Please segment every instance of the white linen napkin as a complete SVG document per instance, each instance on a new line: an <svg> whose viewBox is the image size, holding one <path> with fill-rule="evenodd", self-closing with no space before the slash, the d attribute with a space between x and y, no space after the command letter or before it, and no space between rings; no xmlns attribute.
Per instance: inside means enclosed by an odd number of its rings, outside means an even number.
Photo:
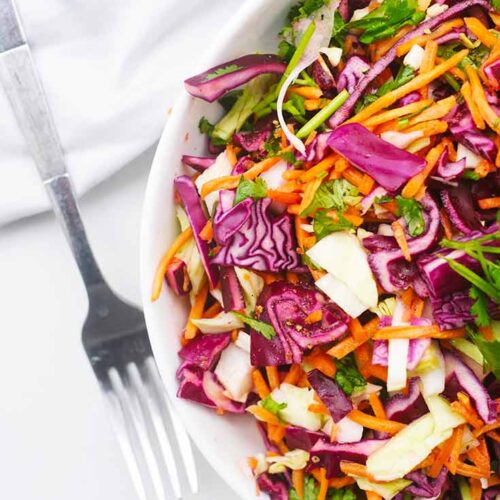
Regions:
<svg viewBox="0 0 500 500"><path fill-rule="evenodd" d="M17 0L17 4L66 155L67 163L79 195L115 172L157 140L184 79L197 69L200 57L208 50L216 34L240 4L240 0ZM49 203L3 90L0 85L0 225L48 209Z"/></svg>

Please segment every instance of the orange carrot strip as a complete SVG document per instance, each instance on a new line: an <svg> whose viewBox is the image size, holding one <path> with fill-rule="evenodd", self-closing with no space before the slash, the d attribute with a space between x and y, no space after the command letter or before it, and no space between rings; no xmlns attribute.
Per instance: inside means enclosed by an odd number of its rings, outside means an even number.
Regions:
<svg viewBox="0 0 500 500"><path fill-rule="evenodd" d="M388 371L387 367L379 365L372 365L369 372L371 377L374 377L382 381L387 382Z"/></svg>
<svg viewBox="0 0 500 500"><path fill-rule="evenodd" d="M200 232L199 235L201 239L205 241L209 241L212 240L213 236L213 229L212 222L211 220L207 220L206 224Z"/></svg>
<svg viewBox="0 0 500 500"><path fill-rule="evenodd" d="M292 86L288 88L288 92L293 93L302 97L306 99L317 99L321 97L323 93L319 87L305 86Z"/></svg>
<svg viewBox="0 0 500 500"><path fill-rule="evenodd" d="M358 423L364 427L371 429L389 433L390 434L395 434L403 429L406 425L399 422L389 420L368 415L354 408L348 415L350 419Z"/></svg>
<svg viewBox="0 0 500 500"><path fill-rule="evenodd" d="M178 236L162 258L157 268L153 282L153 289L151 297L151 301L153 302L157 300L160 294L167 269L177 253L181 248L192 236L192 229L189 227Z"/></svg>
<svg viewBox="0 0 500 500"><path fill-rule="evenodd" d="M433 101L429 99L424 99L422 100L377 114L367 119L363 124L364 126L369 127L374 127L381 124L409 114L418 113L426 108L431 105Z"/></svg>
<svg viewBox="0 0 500 500"><path fill-rule="evenodd" d="M479 110L485 121L490 127L493 130L498 134L500 134L500 119L490 105L486 98L486 96L476 69L470 65L466 65L465 69L471 85L472 96L477 105Z"/></svg>
<svg viewBox="0 0 500 500"><path fill-rule="evenodd" d="M438 120L442 118L448 114L453 108L456 104L456 97L453 95L434 103L432 106L428 107L419 114L410 120L409 122L409 126L424 122L432 120Z"/></svg>
<svg viewBox="0 0 500 500"><path fill-rule="evenodd" d="M482 470L489 471L490 467L490 458L488 450L484 437L480 442L479 446L471 449L467 452L467 456L478 468Z"/></svg>
<svg viewBox="0 0 500 500"><path fill-rule="evenodd" d="M458 401L454 401L451 405L454 410L458 413L474 428L479 429L484 424L481 419L477 416L476 412L472 413L468 411L470 410Z"/></svg>
<svg viewBox="0 0 500 500"><path fill-rule="evenodd" d="M232 166L234 167L238 161L237 158L235 149L233 145L228 145L225 151L227 159L231 165Z"/></svg>
<svg viewBox="0 0 500 500"><path fill-rule="evenodd" d="M463 19L454 19L444 23L437 29L429 35L421 35L409 40L397 48L397 54L399 57L405 54L416 44L423 46L429 40L434 40L447 33L451 31L452 29L457 28L463 25Z"/></svg>
<svg viewBox="0 0 500 500"><path fill-rule="evenodd" d="M474 431L473 434L476 438L483 434L490 431L498 429L500 426L500 420L497 420L497 421L491 424L484 425L483 427Z"/></svg>
<svg viewBox="0 0 500 500"><path fill-rule="evenodd" d="M445 144L441 143L430 150L426 157L426 165L422 171L411 179L408 182L405 186L402 191L402 195L406 198L412 198L416 195L419 190L423 185L426 179L431 173L436 165L438 160L440 156L444 150Z"/></svg>
<svg viewBox="0 0 500 500"><path fill-rule="evenodd" d="M482 486L480 480L475 478L471 478L469 481L470 485L470 496L471 500L481 500L482 496Z"/></svg>
<svg viewBox="0 0 500 500"><path fill-rule="evenodd" d="M309 411L313 413L324 415L326 416L330 416L330 413L324 404L317 403L313 403L308 406L308 411Z"/></svg>
<svg viewBox="0 0 500 500"><path fill-rule="evenodd" d="M392 37L387 39L381 40L371 45L375 48L372 59L374 62L378 61L381 57L387 53L395 43L410 31L411 31L412 27L408 26L404 26Z"/></svg>
<svg viewBox="0 0 500 500"><path fill-rule="evenodd" d="M495 486L500 484L500 477L494 474L492 474L488 480L488 487L490 487Z"/></svg>
<svg viewBox="0 0 500 500"><path fill-rule="evenodd" d="M192 339L198 334L198 329L191 320L195 319L199 319L202 317L208 293L209 286L206 283L201 289L198 294L195 298L189 314L188 319L184 333L184 338L188 339Z"/></svg>
<svg viewBox="0 0 500 500"><path fill-rule="evenodd" d="M296 284L300 282L300 278L298 274L290 271L287 271L286 274L286 280L292 283Z"/></svg>
<svg viewBox="0 0 500 500"><path fill-rule="evenodd" d="M481 42L484 45L489 48L492 48L496 43L498 39L493 33L489 32L482 22L477 18L469 17L464 19L467 27Z"/></svg>
<svg viewBox="0 0 500 500"><path fill-rule="evenodd" d="M372 353L368 343L362 343L354 352L354 354L356 365L361 374L366 378L370 377L371 373L370 373L372 365L371 361L372 357Z"/></svg>
<svg viewBox="0 0 500 500"><path fill-rule="evenodd" d="M287 171L283 172L282 176L284 180L295 180L299 178L303 175L303 170L285 170Z"/></svg>
<svg viewBox="0 0 500 500"><path fill-rule="evenodd" d="M369 397L369 401L374 413L376 417L382 419L386 419L386 417L385 410L381 401L377 393L372 393Z"/></svg>
<svg viewBox="0 0 500 500"><path fill-rule="evenodd" d="M308 170L305 171L302 176L301 179L302 182L308 182L315 179L320 173L327 171L334 166L335 162L339 157L335 154L331 154L325 158Z"/></svg>
<svg viewBox="0 0 500 500"><path fill-rule="evenodd" d="M371 491L367 491L365 492L366 494L367 500L382 500L383 496L382 498L378 493Z"/></svg>
<svg viewBox="0 0 500 500"><path fill-rule="evenodd" d="M301 203L300 202L299 213L302 213L312 202L315 194L322 182L322 179L316 178L307 183Z"/></svg>
<svg viewBox="0 0 500 500"><path fill-rule="evenodd" d="M292 484L299 499L302 500L304 499L304 471L305 470L302 469L298 470L293 470L292 473Z"/></svg>
<svg viewBox="0 0 500 500"><path fill-rule="evenodd" d="M456 469L456 473L466 477L479 479L484 478L489 478L490 472L485 473L485 471L483 471L474 466L469 465L464 463L465 462L458 461Z"/></svg>
<svg viewBox="0 0 500 500"><path fill-rule="evenodd" d="M447 466L451 473L454 474L456 473L458 461L462 444L462 439L464 431L464 427L463 425L454 429L452 437L452 445L449 454L448 462Z"/></svg>
<svg viewBox="0 0 500 500"><path fill-rule="evenodd" d="M375 183L375 181L365 174L363 174L359 171L353 167L349 167L343 171L343 176L346 180L352 184L357 187L360 192L365 195L369 194ZM372 182L366 183L366 176Z"/></svg>
<svg viewBox="0 0 500 500"><path fill-rule="evenodd" d="M448 129L448 123L442 120L430 120L430 121L419 123L411 126L403 131L407 133L417 131L421 131L423 135L419 140L443 133Z"/></svg>
<svg viewBox="0 0 500 500"><path fill-rule="evenodd" d="M327 352L332 356L338 359L341 359L357 349L359 347L369 339L355 340L352 336L348 336L333 347Z"/></svg>
<svg viewBox="0 0 500 500"><path fill-rule="evenodd" d="M269 387L273 390L278 387L279 387L280 383L279 375L278 370L276 366L266 366L266 370L267 378L269 383Z"/></svg>
<svg viewBox="0 0 500 500"><path fill-rule="evenodd" d="M364 477L372 481L376 480L368 473L366 465L345 461L340 461L340 467L341 471L345 474L354 476L359 477Z"/></svg>
<svg viewBox="0 0 500 500"><path fill-rule="evenodd" d="M249 466L252 470L253 471L255 470L258 464L258 462L256 458L254 457L248 457L247 460L247 462Z"/></svg>
<svg viewBox="0 0 500 500"><path fill-rule="evenodd" d="M424 300L417 296L416 296L413 301L411 306L412 314L413 316L418 318L422 316L425 305L425 304Z"/></svg>
<svg viewBox="0 0 500 500"><path fill-rule="evenodd" d="M394 104L397 100L411 92L419 89L445 74L451 68L457 65L470 52L467 50L463 50L436 66L430 71L424 74L419 75L406 84L390 92L379 98L374 102L366 107L353 117L349 122L362 122L381 110Z"/></svg>
<svg viewBox="0 0 500 500"><path fill-rule="evenodd" d="M299 204L302 198L299 193L294 193L284 192L279 190L267 189L267 196L275 201L288 205Z"/></svg>
<svg viewBox="0 0 500 500"><path fill-rule="evenodd" d="M440 212L440 216L441 224L443 228L445 235L447 239L452 239L454 234L453 232L453 228L451 224L451 222L445 210L441 208Z"/></svg>
<svg viewBox="0 0 500 500"><path fill-rule="evenodd" d="M420 75L426 74L433 69L435 65L435 61L437 54L438 44L432 40L428 40L425 46L423 58L422 63L419 70ZM428 97L428 86L424 85L420 91L424 99Z"/></svg>
<svg viewBox="0 0 500 500"><path fill-rule="evenodd" d="M303 372L300 364L292 364L290 369L283 381L283 383L287 383L292 385L296 385L301 376Z"/></svg>
<svg viewBox="0 0 500 500"><path fill-rule="evenodd" d="M201 197L204 198L212 192L221 189L233 189L237 187L241 176L238 175L234 176L230 175L214 179L203 184L201 191ZM269 169L277 163L281 159L278 157L273 157L261 161L253 166L243 174L243 178L247 180L252 180L265 171Z"/></svg>
<svg viewBox="0 0 500 500"><path fill-rule="evenodd" d="M474 122L476 126L480 129L485 129L485 123L483 118L477 105L472 96L472 93L470 84L467 80L462 86L461 89L461 93L472 116Z"/></svg>
<svg viewBox="0 0 500 500"><path fill-rule="evenodd" d="M404 256L405 260L409 261L410 263L412 259L408 244L402 224L396 220L391 224L394 234L394 236Z"/></svg>
<svg viewBox="0 0 500 500"><path fill-rule="evenodd" d="M278 445L281 444L283 439L285 435L286 430L284 426L282 425L278 425L268 424L267 433L268 433L268 437L271 442Z"/></svg>
<svg viewBox="0 0 500 500"><path fill-rule="evenodd" d="M329 377L334 378L336 371L336 366L332 358L327 354L320 351L303 358L305 362L310 365L314 368L320 370L324 374Z"/></svg>
<svg viewBox="0 0 500 500"><path fill-rule="evenodd" d="M362 340L366 338L365 334L364 329L359 320L355 318L354 318L350 320L349 325L349 329L352 335L355 340Z"/></svg>
<svg viewBox="0 0 500 500"><path fill-rule="evenodd" d="M265 399L270 394L270 390L262 374L259 369L254 369L252 372L253 385L260 399Z"/></svg>
<svg viewBox="0 0 500 500"><path fill-rule="evenodd" d="M337 489L341 489L347 486L351 485L355 483L354 479L348 476L344 476L346 477L334 478L330 478L329 483L330 487Z"/></svg>
<svg viewBox="0 0 500 500"><path fill-rule="evenodd" d="M414 338L430 338L439 333L439 329L437 325L431 325L427 326L390 326L379 329L375 334L373 338L377 340L388 339L405 338L409 339Z"/></svg>
<svg viewBox="0 0 500 500"><path fill-rule="evenodd" d="M500 208L500 197L494 197L490 198L482 199L478 200L478 204L481 209L487 209Z"/></svg>
<svg viewBox="0 0 500 500"><path fill-rule="evenodd" d="M329 482L327 478L326 477L326 469L321 467L320 472L320 487L319 492L317 498L317 500L325 500L327 495L329 486Z"/></svg>
<svg viewBox="0 0 500 500"><path fill-rule="evenodd" d="M257 405L251 405L245 410L253 415L260 421L266 422L266 423L274 425L281 425L279 419L274 414L262 407Z"/></svg>
<svg viewBox="0 0 500 500"><path fill-rule="evenodd" d="M206 309L203 314L203 318L212 318L216 316L222 310L221 306L218 302L214 302L211 306Z"/></svg>

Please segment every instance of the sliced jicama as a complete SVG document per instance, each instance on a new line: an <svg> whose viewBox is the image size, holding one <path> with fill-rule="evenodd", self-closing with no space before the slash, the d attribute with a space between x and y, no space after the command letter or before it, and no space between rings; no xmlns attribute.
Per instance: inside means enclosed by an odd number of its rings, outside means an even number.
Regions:
<svg viewBox="0 0 500 500"><path fill-rule="evenodd" d="M192 319L191 321L199 328L202 333L210 334L227 332L236 329L240 329L244 327L244 324L232 313L221 312L216 316L212 318Z"/></svg>

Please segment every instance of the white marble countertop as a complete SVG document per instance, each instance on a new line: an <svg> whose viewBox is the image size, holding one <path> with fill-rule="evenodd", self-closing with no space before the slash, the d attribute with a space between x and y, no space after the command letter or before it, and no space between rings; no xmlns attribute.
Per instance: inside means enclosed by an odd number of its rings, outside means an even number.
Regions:
<svg viewBox="0 0 500 500"><path fill-rule="evenodd" d="M0 302L2 337L0 372L0 468L1 472L0 497L15 500L134 500L136 496L115 440L97 384L80 343L80 333L87 306L84 289L63 236L51 214L43 214L0 228ZM139 230L142 202L153 151L148 151L120 172L92 191L81 200L82 213L95 254L108 281L122 296L139 303ZM195 498L224 500L235 499L234 495L201 456L196 453L202 492Z"/></svg>

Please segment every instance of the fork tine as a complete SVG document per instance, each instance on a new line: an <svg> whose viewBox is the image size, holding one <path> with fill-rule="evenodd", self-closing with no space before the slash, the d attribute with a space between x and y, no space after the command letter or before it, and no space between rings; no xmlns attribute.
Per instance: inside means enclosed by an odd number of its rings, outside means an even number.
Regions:
<svg viewBox="0 0 500 500"><path fill-rule="evenodd" d="M138 454L138 446L132 443L137 443L138 437L131 423L133 418L130 414L130 410L121 378L116 369L113 368L108 371L109 384L102 384L102 386L106 401L111 410L110 412L113 426L134 486L138 495L141 500L147 500L146 488L141 473L140 461L144 458Z"/></svg>
<svg viewBox="0 0 500 500"><path fill-rule="evenodd" d="M147 461L151 479L152 479L156 494L160 499L169 498L181 498L179 485L177 492L172 482L172 477L169 470L167 475L163 476L165 481L162 480L162 476L159 464L164 465L158 453L158 447L164 438L168 444L169 443L162 425L161 420L158 424L158 419L150 396L137 366L133 361L126 365L125 370L129 384L126 385L133 396L132 399L134 406L136 427L141 438L141 445ZM169 494L165 496L164 481ZM178 481L178 476L175 477L174 481Z"/></svg>
<svg viewBox="0 0 500 500"><path fill-rule="evenodd" d="M168 396L165 391L155 362L152 357L148 357L144 364L154 392L159 403L158 405L165 421L170 419L177 441L178 449L181 455L184 467L183 469L187 477L192 494L198 493L198 479L192 447L190 439L179 416L173 407Z"/></svg>

